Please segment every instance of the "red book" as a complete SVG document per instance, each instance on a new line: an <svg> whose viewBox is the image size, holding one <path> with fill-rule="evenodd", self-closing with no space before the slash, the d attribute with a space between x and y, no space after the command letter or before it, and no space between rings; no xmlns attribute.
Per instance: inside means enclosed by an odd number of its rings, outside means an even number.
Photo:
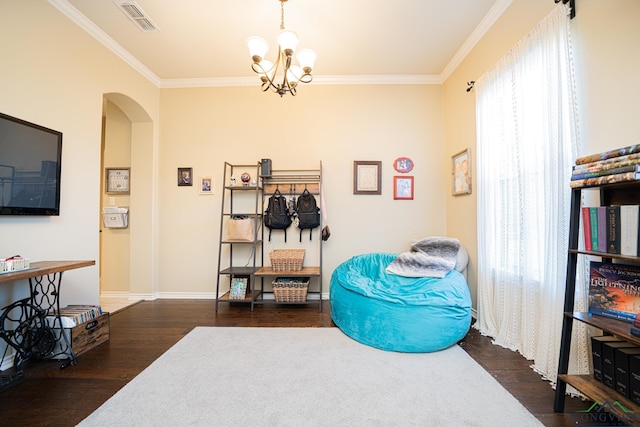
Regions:
<svg viewBox="0 0 640 427"><path fill-rule="evenodd" d="M591 234L590 213L590 207L582 207L582 211L583 227L584 236L585 250L590 251L592 250L592 238Z"/></svg>

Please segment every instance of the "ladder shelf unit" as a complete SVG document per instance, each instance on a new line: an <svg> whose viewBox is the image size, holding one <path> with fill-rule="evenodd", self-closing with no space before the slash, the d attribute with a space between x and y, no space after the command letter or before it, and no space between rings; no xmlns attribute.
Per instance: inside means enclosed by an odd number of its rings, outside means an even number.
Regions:
<svg viewBox="0 0 640 427"><path fill-rule="evenodd" d="M262 238L259 232L262 222L262 189L259 178L261 163L251 164L231 164L225 161L224 166L219 234L218 263L218 270L216 288L216 312L220 302L233 303L245 303L250 305L252 311L254 303L260 292L255 287L255 273L262 266L263 254ZM253 240L234 240L228 239L228 221L239 217L253 220ZM231 298L231 289L220 296L221 280L224 276L229 279L229 286L236 278L247 279L245 298L241 299ZM246 173L250 175L249 182L242 182L241 176Z"/></svg>
<svg viewBox="0 0 640 427"><path fill-rule="evenodd" d="M554 407L555 412L563 412L566 395L566 384L571 385L589 398L597 402L609 402L608 411L613 411L618 418L634 424L640 411L640 405L596 379L591 375L568 375L568 369L573 321L579 321L599 329L606 335L614 335L640 346L640 337L631 336L629 322L612 319L588 313L574 312L577 256L596 256L607 262L614 260L640 263L640 257L634 256L583 250L579 248L582 191L589 190L599 191L600 206L640 204L640 181L630 181L593 187L572 189L570 219L568 259L565 289L564 312L558 369L558 377L555 394ZM612 403L617 401L625 408L620 408Z"/></svg>

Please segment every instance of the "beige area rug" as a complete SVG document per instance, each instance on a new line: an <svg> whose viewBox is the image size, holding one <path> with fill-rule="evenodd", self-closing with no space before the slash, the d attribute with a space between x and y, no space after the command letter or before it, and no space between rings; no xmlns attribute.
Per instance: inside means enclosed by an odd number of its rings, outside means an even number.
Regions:
<svg viewBox="0 0 640 427"><path fill-rule="evenodd" d="M456 345L441 352L417 354L387 352L363 345L346 336L337 328L244 328L198 327L177 343L80 424L84 427L96 426L415 426L542 426L540 422L464 351Z"/></svg>

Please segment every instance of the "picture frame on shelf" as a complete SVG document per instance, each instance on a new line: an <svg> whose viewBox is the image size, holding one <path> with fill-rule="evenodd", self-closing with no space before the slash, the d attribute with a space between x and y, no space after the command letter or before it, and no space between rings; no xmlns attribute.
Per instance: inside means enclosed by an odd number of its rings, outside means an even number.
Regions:
<svg viewBox="0 0 640 427"><path fill-rule="evenodd" d="M467 194L470 194L472 190L471 165L471 156L470 149L468 148L452 156L452 194L455 196Z"/></svg>
<svg viewBox="0 0 640 427"><path fill-rule="evenodd" d="M199 178L199 194L204 195L212 195L213 193L213 181L211 176L204 176Z"/></svg>
<svg viewBox="0 0 640 427"><path fill-rule="evenodd" d="M130 194L130 168L120 167L115 168L105 168L105 190L106 194L119 195L125 195Z"/></svg>
<svg viewBox="0 0 640 427"><path fill-rule="evenodd" d="M381 161L354 161L353 180L353 195L381 195Z"/></svg>
<svg viewBox="0 0 640 427"><path fill-rule="evenodd" d="M394 176L394 200L413 200L414 196L414 176Z"/></svg>
<svg viewBox="0 0 640 427"><path fill-rule="evenodd" d="M193 186L193 168L187 167L179 167L178 170L177 178L178 186Z"/></svg>
<svg viewBox="0 0 640 427"><path fill-rule="evenodd" d="M248 286L249 278L248 276L235 276L231 278L229 297L230 300L241 300L245 299Z"/></svg>

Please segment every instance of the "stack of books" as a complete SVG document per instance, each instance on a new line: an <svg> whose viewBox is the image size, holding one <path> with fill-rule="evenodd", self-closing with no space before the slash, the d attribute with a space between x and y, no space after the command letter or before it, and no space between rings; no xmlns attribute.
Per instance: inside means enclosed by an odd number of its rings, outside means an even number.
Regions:
<svg viewBox="0 0 640 427"><path fill-rule="evenodd" d="M580 188L596 186L611 183L640 180L640 144L639 144L582 157L576 159L571 178L571 188Z"/></svg>
<svg viewBox="0 0 640 427"><path fill-rule="evenodd" d="M63 328L71 328L99 317L103 314L101 306L97 305L69 305L59 310ZM56 314L54 311L48 317L50 318L49 323L51 323Z"/></svg>

